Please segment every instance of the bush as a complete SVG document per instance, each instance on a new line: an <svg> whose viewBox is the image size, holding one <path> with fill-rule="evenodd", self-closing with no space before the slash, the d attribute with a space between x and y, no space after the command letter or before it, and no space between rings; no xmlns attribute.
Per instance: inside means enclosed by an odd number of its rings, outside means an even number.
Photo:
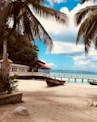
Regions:
<svg viewBox="0 0 97 122"><path fill-rule="evenodd" d="M17 84L18 81L16 80L16 76L9 77L6 82L5 80L4 82L3 77L3 76L1 72L0 73L0 93L8 93L6 94L11 93L13 92L11 91L14 91L18 85Z"/></svg>

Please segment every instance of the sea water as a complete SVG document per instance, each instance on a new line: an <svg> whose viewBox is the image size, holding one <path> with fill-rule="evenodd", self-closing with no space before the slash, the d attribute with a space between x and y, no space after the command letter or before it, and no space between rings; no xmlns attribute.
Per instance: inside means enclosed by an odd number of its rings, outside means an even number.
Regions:
<svg viewBox="0 0 97 122"><path fill-rule="evenodd" d="M50 77L61 80L65 80L65 81L70 83L85 84L90 84L87 82L91 79L97 79L97 72L93 72L83 71L51 71L50 73Z"/></svg>

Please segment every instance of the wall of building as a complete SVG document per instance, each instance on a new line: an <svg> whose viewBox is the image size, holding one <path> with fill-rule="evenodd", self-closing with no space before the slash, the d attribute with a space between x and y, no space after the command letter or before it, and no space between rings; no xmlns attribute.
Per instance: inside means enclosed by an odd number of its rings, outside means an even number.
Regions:
<svg viewBox="0 0 97 122"><path fill-rule="evenodd" d="M30 68L30 67L25 65L15 64L14 63L10 65L10 71L13 72L28 72Z"/></svg>

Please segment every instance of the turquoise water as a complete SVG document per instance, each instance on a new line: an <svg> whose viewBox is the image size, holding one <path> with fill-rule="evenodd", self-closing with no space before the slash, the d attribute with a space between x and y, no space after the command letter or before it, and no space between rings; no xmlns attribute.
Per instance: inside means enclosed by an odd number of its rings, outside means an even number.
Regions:
<svg viewBox="0 0 97 122"><path fill-rule="evenodd" d="M95 79L93 78L97 79L97 74L92 72L93 73L89 72L77 72L79 71L75 72L71 72L67 71L69 72L62 72L64 73L60 72L62 73L58 72L50 72L50 77L62 80L66 80L64 81L71 83L84 84L89 84L88 81L88 79Z"/></svg>

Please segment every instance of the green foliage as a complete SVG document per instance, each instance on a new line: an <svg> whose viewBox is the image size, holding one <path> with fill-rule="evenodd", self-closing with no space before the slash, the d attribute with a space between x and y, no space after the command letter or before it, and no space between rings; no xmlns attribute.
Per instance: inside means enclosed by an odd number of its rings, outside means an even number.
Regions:
<svg viewBox="0 0 97 122"><path fill-rule="evenodd" d="M6 82L3 81L3 77L1 71L0 73L0 93L5 93L3 94L7 93L8 94L13 92L11 91L15 91L16 87L18 86L17 83L19 81L16 80L16 76L9 77Z"/></svg>
<svg viewBox="0 0 97 122"><path fill-rule="evenodd" d="M10 92L15 91L18 85L17 86L18 81L16 80L17 76L15 75L10 77L9 78L9 82L10 86L9 93L12 93Z"/></svg>
<svg viewBox="0 0 97 122"><path fill-rule="evenodd" d="M3 77L1 71L0 73L0 92L3 92L4 88Z"/></svg>
<svg viewBox="0 0 97 122"><path fill-rule="evenodd" d="M15 35L16 34L12 35L9 39L7 43L8 45L8 50L9 58L15 63L17 63L31 66L33 63L34 62L38 59L38 47L36 45L30 44L32 43L27 40L23 38L25 37L22 36L18 38L18 41L17 38ZM3 51L2 47L3 43L2 45L2 40L0 40L0 58L1 56L0 60L2 57L2 52L3 54L2 49Z"/></svg>

